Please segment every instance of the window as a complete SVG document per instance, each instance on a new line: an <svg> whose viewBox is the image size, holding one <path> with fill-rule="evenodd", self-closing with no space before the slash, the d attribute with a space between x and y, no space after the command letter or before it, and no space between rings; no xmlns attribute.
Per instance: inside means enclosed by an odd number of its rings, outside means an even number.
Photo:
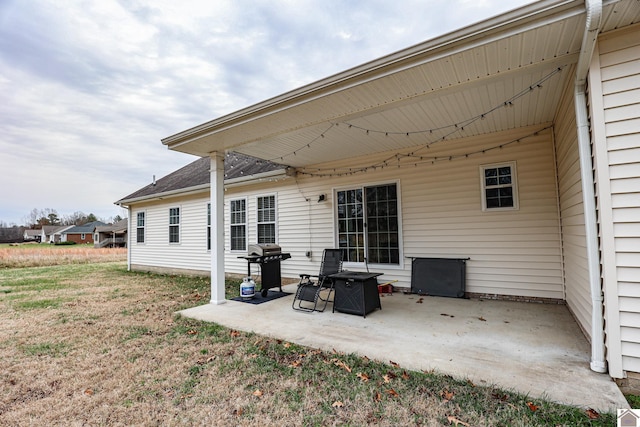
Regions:
<svg viewBox="0 0 640 427"><path fill-rule="evenodd" d="M493 165L485 165L480 167L482 194L482 205L483 211L494 210L512 210L518 208L518 203L516 179L516 166L514 161L509 163Z"/></svg>
<svg viewBox="0 0 640 427"><path fill-rule="evenodd" d="M230 205L230 250L246 250L246 199L239 199L237 200L231 200Z"/></svg>
<svg viewBox="0 0 640 427"><path fill-rule="evenodd" d="M257 241L259 244L266 243L276 243L276 218L275 195L257 197Z"/></svg>
<svg viewBox="0 0 640 427"><path fill-rule="evenodd" d="M138 243L144 243L145 239L145 213L143 212L139 212L137 214L136 242Z"/></svg>
<svg viewBox="0 0 640 427"><path fill-rule="evenodd" d="M180 207L174 208L169 208L169 243L179 243L180 239Z"/></svg>
<svg viewBox="0 0 640 427"><path fill-rule="evenodd" d="M377 264L400 264L400 229L399 225L397 184L389 184L337 191L337 214L338 246L343 249L345 262L366 262Z"/></svg>
<svg viewBox="0 0 640 427"><path fill-rule="evenodd" d="M85 233L81 233L81 237L80 235L81 240L85 240L86 236Z"/></svg>
<svg viewBox="0 0 640 427"><path fill-rule="evenodd" d="M211 250L211 203L208 203L207 206L207 250Z"/></svg>

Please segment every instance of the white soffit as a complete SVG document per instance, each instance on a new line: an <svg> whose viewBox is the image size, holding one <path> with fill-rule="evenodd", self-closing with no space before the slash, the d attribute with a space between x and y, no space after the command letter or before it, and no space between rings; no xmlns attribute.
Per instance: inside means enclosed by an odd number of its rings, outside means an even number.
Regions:
<svg viewBox="0 0 640 427"><path fill-rule="evenodd" d="M434 48L419 55L420 45L407 49L407 57L401 60L403 51L391 56L387 69L383 64L361 73L315 90L311 89L297 97L293 96L281 105L263 105L259 112L246 111L247 118L239 120L215 120L162 141L171 149L203 156L213 151L231 150L296 167L305 166L372 153L409 148L443 138L452 139L552 122L562 92L567 85L573 83L572 64L576 62L584 29L584 3L575 2L555 2L563 6L556 15L540 12L541 17L528 18L517 27L512 24L499 31L491 29L466 38L471 39ZM624 0L617 2L604 2L603 32L640 21L640 1ZM469 120L480 115L485 117L466 126ZM507 107L495 109L507 100L514 100Z"/></svg>

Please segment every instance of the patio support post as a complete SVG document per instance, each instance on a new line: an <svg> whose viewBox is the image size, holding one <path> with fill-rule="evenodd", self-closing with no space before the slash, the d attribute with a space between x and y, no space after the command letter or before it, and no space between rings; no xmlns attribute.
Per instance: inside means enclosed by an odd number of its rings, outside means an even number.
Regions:
<svg viewBox="0 0 640 427"><path fill-rule="evenodd" d="M589 67L598 35L602 12L602 0L585 0L587 15L581 50L576 71L575 90L574 94L578 142L583 198L583 203L587 252L587 258L592 306L591 339L591 359L590 366L593 371L601 373L606 373L603 312L603 298L600 280L600 267L595 196L590 134L586 94L586 84Z"/></svg>
<svg viewBox="0 0 640 427"><path fill-rule="evenodd" d="M211 162L210 171L210 192L211 214L211 296L210 304L221 304L226 302L225 295L224 247L224 170L224 153L218 152L212 152L210 155Z"/></svg>

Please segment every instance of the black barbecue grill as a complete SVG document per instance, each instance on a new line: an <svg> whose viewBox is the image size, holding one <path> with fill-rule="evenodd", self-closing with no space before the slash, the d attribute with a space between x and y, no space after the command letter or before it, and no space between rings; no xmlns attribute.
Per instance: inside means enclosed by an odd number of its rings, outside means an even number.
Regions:
<svg viewBox="0 0 640 427"><path fill-rule="evenodd" d="M277 287L282 291L281 282L281 271L280 262L290 258L291 254L281 252L281 246L274 244L253 244L248 246L248 255L239 257L247 260L248 264L248 277L251 277L251 264L259 264L261 273L261 296L266 297L269 289Z"/></svg>

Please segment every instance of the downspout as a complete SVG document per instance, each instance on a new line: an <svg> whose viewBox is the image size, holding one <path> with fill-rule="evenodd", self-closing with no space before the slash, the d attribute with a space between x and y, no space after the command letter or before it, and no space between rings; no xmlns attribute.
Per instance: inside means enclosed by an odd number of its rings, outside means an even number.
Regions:
<svg viewBox="0 0 640 427"><path fill-rule="evenodd" d="M587 258L589 273L590 291L592 303L591 358L590 367L594 372L606 373L603 315L603 298L600 280L600 268L594 183L590 133L587 106L586 84L589 67L600 28L602 13L602 0L585 0L586 12L586 21L581 50L576 70L575 91L574 95L581 175L587 252Z"/></svg>

